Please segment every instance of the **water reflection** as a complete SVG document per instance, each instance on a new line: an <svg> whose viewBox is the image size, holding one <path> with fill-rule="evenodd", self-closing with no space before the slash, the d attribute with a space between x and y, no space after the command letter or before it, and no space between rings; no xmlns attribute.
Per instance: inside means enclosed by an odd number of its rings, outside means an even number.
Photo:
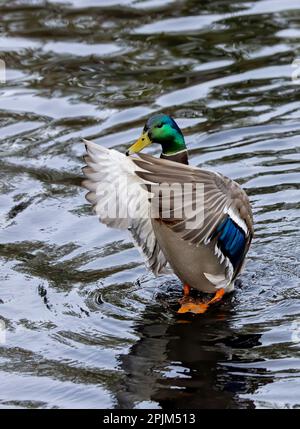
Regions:
<svg viewBox="0 0 300 429"><path fill-rule="evenodd" d="M221 309L215 309L204 318L184 318L177 316L170 320L165 320L158 317L159 312L158 305L148 305L143 315L143 319L133 328L140 339L136 344L132 346L129 353L120 357L121 368L125 375L121 387L121 392L117 393L117 407L124 408L159 405L162 409L187 408L250 408L254 407L252 400L244 400L240 398L240 394L254 392L258 386L258 382L252 381L236 372L230 373L224 364L239 361L234 350L239 349L252 349L261 344L259 334L244 334L232 329L230 325L231 315L234 311L230 298Z"/></svg>

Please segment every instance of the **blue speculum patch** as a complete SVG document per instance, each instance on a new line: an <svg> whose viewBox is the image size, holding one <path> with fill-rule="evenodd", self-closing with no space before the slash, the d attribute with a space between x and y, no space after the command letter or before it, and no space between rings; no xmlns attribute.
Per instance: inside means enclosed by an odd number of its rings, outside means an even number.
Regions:
<svg viewBox="0 0 300 429"><path fill-rule="evenodd" d="M235 269L238 265L243 257L246 241L245 232L228 216L218 227L212 237L218 236L217 242L220 249L224 255L228 257L232 264Z"/></svg>

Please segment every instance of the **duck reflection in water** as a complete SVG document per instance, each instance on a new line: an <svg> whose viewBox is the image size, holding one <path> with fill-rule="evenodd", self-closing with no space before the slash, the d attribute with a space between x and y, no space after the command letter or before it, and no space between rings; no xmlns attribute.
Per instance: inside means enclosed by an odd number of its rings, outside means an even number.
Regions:
<svg viewBox="0 0 300 429"><path fill-rule="evenodd" d="M185 315L176 315L173 319L161 314L161 303L157 302L146 307L140 322L136 324L135 331L140 338L127 355L120 355L120 367L125 374L118 393L116 394L117 408L149 408L158 406L164 409L174 409L241 408L254 408L252 401L241 399L238 395L255 391L258 386L258 382L249 377L240 374L234 367L234 363L240 362L239 351L248 351L261 344L259 334L241 334L231 326L231 320L235 313L229 297L222 305L203 316L192 317Z"/></svg>

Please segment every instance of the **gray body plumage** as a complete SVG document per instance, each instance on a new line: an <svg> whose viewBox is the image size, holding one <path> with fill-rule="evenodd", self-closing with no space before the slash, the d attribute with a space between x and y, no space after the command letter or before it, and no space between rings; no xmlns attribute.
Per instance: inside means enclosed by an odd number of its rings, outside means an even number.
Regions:
<svg viewBox="0 0 300 429"><path fill-rule="evenodd" d="M187 284L191 287L206 293L214 293L217 287L208 280L204 273L210 273L215 276L225 276L226 266L224 262L220 263L214 252L214 244L195 246L191 245L188 241L182 239L178 234L170 232L170 228L162 221L153 219L152 222L154 233L165 256L174 272L183 283Z"/></svg>

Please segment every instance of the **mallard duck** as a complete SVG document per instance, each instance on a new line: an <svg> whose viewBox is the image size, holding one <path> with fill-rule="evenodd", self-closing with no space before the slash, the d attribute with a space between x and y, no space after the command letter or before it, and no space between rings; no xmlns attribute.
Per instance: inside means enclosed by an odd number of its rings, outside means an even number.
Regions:
<svg viewBox="0 0 300 429"><path fill-rule="evenodd" d="M111 227L126 228L131 232L133 240L145 259L146 266L156 275L171 271L176 274L183 284L183 296L178 312L204 313L210 305L220 300L224 294L233 291L235 278L243 269L245 258L250 246L253 234L253 222L251 206L247 194L235 181L219 173L188 165L188 153L183 134L174 119L164 114L156 114L148 119L140 137L124 154L112 149L107 149L85 139L87 154L84 159L88 165L82 169L85 177L83 184L89 191L85 197L93 206L95 212L103 223ZM183 195L188 194L191 198L175 200L182 210L178 217L173 198L167 214L163 207L164 199L161 189L162 183L164 187L176 184L182 185ZM162 149L160 158L138 153L153 143L160 144ZM200 301L190 296L191 288L209 294L215 293L211 300ZM205 215L197 218L194 211L184 209L197 202L199 209ZM195 197L195 189L198 183L202 192ZM127 209L123 214L118 213L122 207ZM187 192L184 187L187 183L190 187ZM151 215L154 207L155 216Z"/></svg>

